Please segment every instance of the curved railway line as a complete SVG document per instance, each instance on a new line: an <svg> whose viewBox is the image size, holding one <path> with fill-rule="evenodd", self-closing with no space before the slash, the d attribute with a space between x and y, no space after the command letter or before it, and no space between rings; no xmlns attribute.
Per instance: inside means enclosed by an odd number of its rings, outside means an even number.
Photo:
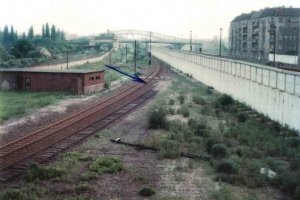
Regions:
<svg viewBox="0 0 300 200"><path fill-rule="evenodd" d="M155 77L157 77L161 71L162 67L156 62L156 66L144 79L148 84L134 83L130 84L117 90L110 95L103 98L97 103L79 111L72 115L51 125L22 137L15 140L0 147L0 184L6 182L19 175L27 168L30 162L34 162L43 163L60 152L75 144L111 123L148 99L155 94L154 87Z"/></svg>

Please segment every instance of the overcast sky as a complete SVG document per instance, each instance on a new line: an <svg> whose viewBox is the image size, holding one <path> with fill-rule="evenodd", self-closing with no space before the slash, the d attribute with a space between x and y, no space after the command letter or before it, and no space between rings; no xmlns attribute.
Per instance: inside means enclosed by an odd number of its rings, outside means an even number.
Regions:
<svg viewBox="0 0 300 200"><path fill-rule="evenodd" d="M200 38L212 38L219 34L219 29L222 27L224 31L224 37L228 37L228 31L231 19L240 14L267 7L282 6L287 6L300 7L300 0L201 0L2 0L0 10L0 27L3 31L5 24L12 25L20 33L28 30L29 26L33 25L36 33L40 33L42 24L48 22L55 25L68 33L73 33L81 35L87 35L96 34L108 30L134 29L149 30L180 37L189 37L189 31L193 30L193 37Z"/></svg>

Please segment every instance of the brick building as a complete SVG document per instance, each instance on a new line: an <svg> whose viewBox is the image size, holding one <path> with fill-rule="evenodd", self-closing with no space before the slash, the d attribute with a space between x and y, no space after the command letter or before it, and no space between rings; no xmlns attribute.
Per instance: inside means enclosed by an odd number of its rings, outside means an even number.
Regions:
<svg viewBox="0 0 300 200"><path fill-rule="evenodd" d="M73 69L65 70L54 71L48 70L41 70L18 68L13 68L9 69L0 69L0 90L11 90L34 91L69 91L73 93L82 94L90 93L99 91L104 88L104 71L97 71L77 70Z"/></svg>
<svg viewBox="0 0 300 200"><path fill-rule="evenodd" d="M274 54L274 45L276 55L285 55L286 58L292 59L290 62L297 64L299 48L299 24L300 8L284 7L276 7L274 8L267 8L249 13L240 15L234 18L230 25L229 42L231 53L231 55L236 57L265 62L272 60L270 54Z"/></svg>

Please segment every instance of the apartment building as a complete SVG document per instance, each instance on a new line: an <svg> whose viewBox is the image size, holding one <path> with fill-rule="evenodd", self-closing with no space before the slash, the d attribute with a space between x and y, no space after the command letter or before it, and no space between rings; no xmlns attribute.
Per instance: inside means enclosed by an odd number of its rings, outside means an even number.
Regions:
<svg viewBox="0 0 300 200"><path fill-rule="evenodd" d="M267 8L257 11L253 11L250 13L239 15L233 19L230 25L229 44L231 56L247 60L261 62L266 62L273 61L274 49L277 58L289 59L290 64L298 64L299 40L299 29L300 23L299 19L300 13L300 8L286 7L276 7L274 8ZM278 63L281 60L275 59Z"/></svg>

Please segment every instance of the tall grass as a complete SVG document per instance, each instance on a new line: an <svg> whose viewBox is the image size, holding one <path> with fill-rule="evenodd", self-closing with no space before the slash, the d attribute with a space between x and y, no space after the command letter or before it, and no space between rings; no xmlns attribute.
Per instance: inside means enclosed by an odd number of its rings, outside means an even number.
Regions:
<svg viewBox="0 0 300 200"><path fill-rule="evenodd" d="M33 111L37 109L57 102L57 101L71 96L70 95L69 93L59 92L27 92L5 91L0 91L0 123L1 123L13 117L19 117L32 112Z"/></svg>

